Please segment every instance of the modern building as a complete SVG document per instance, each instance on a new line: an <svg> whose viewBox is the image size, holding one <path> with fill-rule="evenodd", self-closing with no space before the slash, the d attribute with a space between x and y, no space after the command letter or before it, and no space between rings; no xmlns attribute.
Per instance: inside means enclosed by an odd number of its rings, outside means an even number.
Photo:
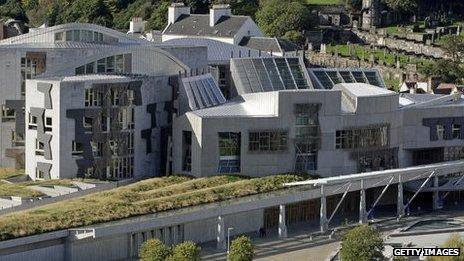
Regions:
<svg viewBox="0 0 464 261"><path fill-rule="evenodd" d="M172 39L185 38L204 38L211 39L237 45L242 41L244 37L255 36L263 36L263 34L253 20L247 16L232 15L231 9L229 5L214 5L210 10L210 14L191 14L190 7L186 6L182 3L173 3L168 10L168 24L162 33L162 41L164 42Z"/></svg>
<svg viewBox="0 0 464 261"><path fill-rule="evenodd" d="M28 81L26 91L26 113L28 121L26 131L26 171L32 179L56 179L82 177L116 180L164 175L165 163L160 161L166 153L166 142L169 131L169 123L172 111L169 105L172 100L172 88L169 88L169 77L100 75L90 75L40 79Z"/></svg>
<svg viewBox="0 0 464 261"><path fill-rule="evenodd" d="M260 176L291 172L306 172L324 177L353 173L399 168L444 161L462 159L464 155L464 100L460 94L444 96L437 95L399 94L383 88L383 81L376 71L358 71L310 70L310 78L303 72L297 58L244 58L232 60L232 75L239 96L226 103L192 110L174 119L173 132L173 172L198 176L209 176L223 173L253 176Z"/></svg>
<svg viewBox="0 0 464 261"><path fill-rule="evenodd" d="M165 93L172 93L173 86L168 84L170 77L178 78L180 74L189 74L195 71L204 71L208 69L207 47L195 46L181 46L165 45L159 47L148 41L96 25L76 23L38 29L26 34L6 39L0 42L0 65L5 69L0 70L0 104L2 104L2 120L0 124L0 167L24 167L25 161L24 145L26 128L24 111L29 111L25 104L26 94L26 80L42 78L46 84L50 79L60 82L56 77L68 77L92 74L125 75L131 79L134 75L165 78L153 85L156 90ZM162 107L169 111L173 100L171 96ZM35 169L27 170L31 176L35 177ZM31 102L36 100L35 93L31 93ZM76 82L86 82L88 78L77 79ZM37 104L32 106L44 108L44 104ZM77 175L78 172L65 174L69 176ZM69 78L62 78L65 82L69 82ZM155 95L146 100L154 99Z"/></svg>

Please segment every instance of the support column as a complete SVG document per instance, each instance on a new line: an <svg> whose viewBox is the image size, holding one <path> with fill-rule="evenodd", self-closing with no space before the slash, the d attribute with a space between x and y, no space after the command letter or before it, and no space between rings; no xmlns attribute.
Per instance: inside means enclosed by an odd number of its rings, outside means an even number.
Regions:
<svg viewBox="0 0 464 261"><path fill-rule="evenodd" d="M279 223L278 230L279 238L287 238L287 234L286 217L286 212L285 205L280 205L279 208Z"/></svg>
<svg viewBox="0 0 464 261"><path fill-rule="evenodd" d="M218 216L217 225L217 248L223 250L227 249L226 248L225 231L224 218L223 220L222 216Z"/></svg>
<svg viewBox="0 0 464 261"><path fill-rule="evenodd" d="M402 177L400 173L399 176L398 188L397 199L397 218L400 218L404 216L405 214L403 196L403 186Z"/></svg>
<svg viewBox="0 0 464 261"><path fill-rule="evenodd" d="M324 191L324 185L321 185L321 192L320 211L320 228L321 232L325 232L328 230L327 213L327 206L326 197Z"/></svg>
<svg viewBox="0 0 464 261"><path fill-rule="evenodd" d="M360 183L360 193L359 212L359 223L362 224L366 223L367 222L366 207L366 191L364 185L364 180L361 180Z"/></svg>
<svg viewBox="0 0 464 261"><path fill-rule="evenodd" d="M434 184L433 201L433 210L438 210L439 208L439 193L438 189L439 185L439 178L436 174L434 177Z"/></svg>

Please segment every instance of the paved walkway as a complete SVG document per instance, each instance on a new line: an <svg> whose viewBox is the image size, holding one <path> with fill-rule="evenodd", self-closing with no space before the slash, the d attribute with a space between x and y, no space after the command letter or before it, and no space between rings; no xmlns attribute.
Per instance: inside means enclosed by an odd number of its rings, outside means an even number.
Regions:
<svg viewBox="0 0 464 261"><path fill-rule="evenodd" d="M345 230L357 224L351 221L349 226L341 225L346 222L339 220L334 222L331 228L337 230L331 236L327 234L323 235L317 233L319 228L317 223L307 223L289 227L288 238L284 239L278 238L277 233L271 233L265 238L259 238L256 232L248 235L252 238L255 247L255 260L262 261L268 260L275 261L299 261L326 260L337 252L340 246L340 237L344 230ZM384 217L374 220L373 224L387 235L398 229L406 226L421 219L441 216L445 217L452 216L456 217L464 215L464 212L434 212L436 213L425 212L403 218L399 222L393 217ZM217 249L214 241L206 244L202 244L202 258L205 260L226 260L226 253Z"/></svg>

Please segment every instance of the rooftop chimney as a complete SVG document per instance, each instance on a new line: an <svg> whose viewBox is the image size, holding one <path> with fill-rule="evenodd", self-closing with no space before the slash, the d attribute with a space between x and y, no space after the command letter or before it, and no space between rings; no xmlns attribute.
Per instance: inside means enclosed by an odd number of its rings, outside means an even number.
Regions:
<svg viewBox="0 0 464 261"><path fill-rule="evenodd" d="M182 3L172 3L170 7L168 9L168 24L172 24L176 22L181 15L190 15L190 7L184 5L186 4Z"/></svg>
<svg viewBox="0 0 464 261"><path fill-rule="evenodd" d="M141 17L134 17L130 22L130 26L129 33L142 33L145 31L145 27L146 21L143 21Z"/></svg>
<svg viewBox="0 0 464 261"><path fill-rule="evenodd" d="M230 5L226 4L221 4L223 5L213 5L212 9L210 9L210 25L211 27L215 26L220 18L224 16L229 17L231 16L231 10Z"/></svg>

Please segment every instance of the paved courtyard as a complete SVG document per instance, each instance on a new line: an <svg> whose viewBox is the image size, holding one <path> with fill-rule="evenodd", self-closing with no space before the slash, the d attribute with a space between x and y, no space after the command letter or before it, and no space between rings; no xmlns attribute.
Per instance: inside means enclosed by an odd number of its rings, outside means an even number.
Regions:
<svg viewBox="0 0 464 261"><path fill-rule="evenodd" d="M327 260L337 252L340 246L340 233L333 234L332 238L328 235L319 235L315 234L318 230L318 224L314 223L308 223L289 227L288 232L288 238L283 239L279 239L276 232L270 233L266 238L260 238L257 233L248 234L252 239L255 246L255 260L262 261L268 260L275 261L323 260ZM398 229L403 228L415 222L426 218L449 217L464 218L464 211L444 212L433 213L427 212L405 217L399 222L394 217L385 217L379 218L373 222L386 236ZM226 260L226 253L222 251L217 250L214 242L201 245L202 249L202 257L206 260ZM348 228L340 224L344 224L345 220L334 221L336 230L340 231ZM356 224L351 223L348 227Z"/></svg>

